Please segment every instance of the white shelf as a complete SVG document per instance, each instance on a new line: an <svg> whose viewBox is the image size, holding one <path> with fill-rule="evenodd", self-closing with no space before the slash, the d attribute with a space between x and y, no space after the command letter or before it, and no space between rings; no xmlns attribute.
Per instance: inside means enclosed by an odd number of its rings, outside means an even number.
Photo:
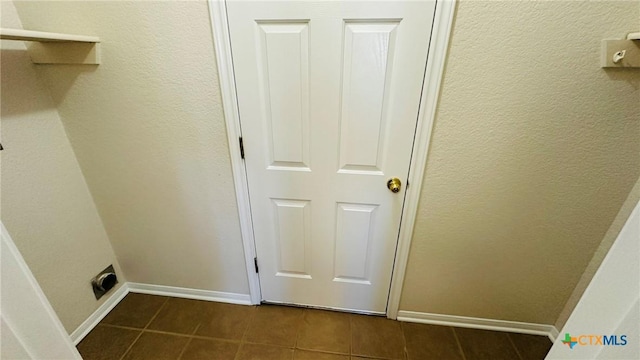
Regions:
<svg viewBox="0 0 640 360"><path fill-rule="evenodd" d="M640 32L634 32L636 33L631 33L627 35L627 40L640 40Z"/></svg>
<svg viewBox="0 0 640 360"><path fill-rule="evenodd" d="M32 42L28 47L29 54L33 63L38 64L80 64L95 65L100 64L100 41L99 37L79 35L47 32L17 29L0 28L0 40L7 40L27 41Z"/></svg>
<svg viewBox="0 0 640 360"><path fill-rule="evenodd" d="M0 39L7 40L35 41L38 42L71 42L94 43L98 43L101 41L98 37L78 35L68 34L37 31L18 29L14 29L0 28Z"/></svg>

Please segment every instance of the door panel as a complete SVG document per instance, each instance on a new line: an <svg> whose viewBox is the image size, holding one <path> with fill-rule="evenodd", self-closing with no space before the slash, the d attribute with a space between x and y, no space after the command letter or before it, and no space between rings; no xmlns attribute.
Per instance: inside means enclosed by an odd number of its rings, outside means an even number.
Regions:
<svg viewBox="0 0 640 360"><path fill-rule="evenodd" d="M286 276L310 279L311 248L310 209L310 201L272 199L274 206L274 225L275 233L273 234L278 250L278 259L277 276Z"/></svg>
<svg viewBox="0 0 640 360"><path fill-rule="evenodd" d="M386 125L388 122L384 113L385 85L389 83L386 78L392 76L390 69L392 64L389 60L393 58L393 47L396 27L399 21L387 22L358 22L350 21L345 23L342 71L341 125L340 140L340 173L347 173L351 170L380 173L382 166L382 156L384 149Z"/></svg>
<svg viewBox="0 0 640 360"><path fill-rule="evenodd" d="M263 300L380 313L385 313L405 188L394 194L386 188L386 181L392 177L407 179L435 1L397 1L377 2L355 1L304 1L270 2L229 1L227 10L251 204Z"/></svg>
<svg viewBox="0 0 640 360"><path fill-rule="evenodd" d="M373 240L376 210L379 205L347 204L338 204L336 225L334 275L334 281L348 282L362 284L371 285L370 272L370 251Z"/></svg>
<svg viewBox="0 0 640 360"><path fill-rule="evenodd" d="M261 96L263 111L263 118L267 122L266 126L269 130L268 138L269 165L275 169L282 167L286 169L293 167L301 169L308 169L309 155L309 114L308 23L292 22L286 23L258 22L259 55L258 62L262 91ZM292 89L296 89L296 96L292 96Z"/></svg>

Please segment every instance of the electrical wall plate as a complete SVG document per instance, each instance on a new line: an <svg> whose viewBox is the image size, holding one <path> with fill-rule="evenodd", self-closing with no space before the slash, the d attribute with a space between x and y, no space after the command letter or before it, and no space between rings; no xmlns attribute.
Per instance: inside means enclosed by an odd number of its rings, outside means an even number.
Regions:
<svg viewBox="0 0 640 360"><path fill-rule="evenodd" d="M618 39L614 40L602 40L601 61L601 67L606 68L640 68L640 40L623 40Z"/></svg>
<svg viewBox="0 0 640 360"><path fill-rule="evenodd" d="M99 299L111 289L118 283L117 277L114 270L113 265L110 265L106 268L95 277L91 281L92 286L94 294L97 300Z"/></svg>

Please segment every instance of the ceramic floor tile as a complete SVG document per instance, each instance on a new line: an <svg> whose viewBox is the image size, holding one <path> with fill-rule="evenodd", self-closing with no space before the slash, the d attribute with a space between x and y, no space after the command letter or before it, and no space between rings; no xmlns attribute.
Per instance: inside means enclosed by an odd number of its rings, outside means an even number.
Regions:
<svg viewBox="0 0 640 360"><path fill-rule="evenodd" d="M192 335L196 328L205 317L205 308L206 302L202 301L178 298L170 298L157 315L153 321L149 324L148 329Z"/></svg>
<svg viewBox="0 0 640 360"><path fill-rule="evenodd" d="M552 346L552 342L545 336L510 333L508 335L513 342L518 352L521 356L523 360L540 360L544 359Z"/></svg>
<svg viewBox="0 0 640 360"><path fill-rule="evenodd" d="M250 323L244 338L248 342L292 347L295 345L296 337L302 321L303 310L299 308L280 306L266 305L262 305L257 308L256 313Z"/></svg>
<svg viewBox="0 0 640 360"><path fill-rule="evenodd" d="M206 314L196 333L198 335L217 338L233 340L241 340L249 323L256 311L256 306L248 306L229 304L211 302L206 305Z"/></svg>
<svg viewBox="0 0 640 360"><path fill-rule="evenodd" d="M349 360L349 356L347 355L332 354L302 350L294 350L294 360Z"/></svg>
<svg viewBox="0 0 640 360"><path fill-rule="evenodd" d="M195 338L190 341L180 359L181 360L234 360L240 344L226 341L211 339L201 339Z"/></svg>
<svg viewBox="0 0 640 360"><path fill-rule="evenodd" d="M519 359L514 347L511 343L506 332L461 328L454 328L459 340L466 359L481 360L508 360Z"/></svg>
<svg viewBox="0 0 640 360"><path fill-rule="evenodd" d="M167 297L143 294L129 293L101 322L105 324L109 324L139 328L144 328L150 321L163 304L167 301Z"/></svg>
<svg viewBox="0 0 640 360"><path fill-rule="evenodd" d="M359 315L352 315L351 329L352 349L352 354L359 356L367 356L391 359L403 359L405 345L401 327L399 322L387 319L383 317Z"/></svg>
<svg viewBox="0 0 640 360"><path fill-rule="evenodd" d="M463 359L452 328L447 326L442 326L408 323L402 323L403 332L405 337L407 354L408 359L413 360L442 359Z"/></svg>
<svg viewBox="0 0 640 360"><path fill-rule="evenodd" d="M293 349L288 348L264 345L256 344L242 344L235 359L236 360L289 360L293 359Z"/></svg>
<svg viewBox="0 0 640 360"><path fill-rule="evenodd" d="M127 350L141 332L141 331L118 328L106 326L97 326L78 344L77 348L84 360L104 360L119 359Z"/></svg>
<svg viewBox="0 0 640 360"><path fill-rule="evenodd" d="M188 337L156 333L144 332L134 344L124 358L124 360L176 360L189 340Z"/></svg>
<svg viewBox="0 0 640 360"><path fill-rule="evenodd" d="M500 359L518 359L531 360L544 359L552 344L546 337L491 331L397 322L380 317L348 314L328 311L269 305L247 306L171 298L140 294L130 294L77 346L85 360L119 359L124 355L124 360L147 359L176 359L182 353L182 360L210 359L215 360L330 360L403 359L406 355L409 360L448 359L461 360L460 346L467 360ZM147 329L191 335L197 328L196 335L210 338L191 338L184 336L114 327L107 324L144 329L148 325ZM459 347L454 332L460 343Z"/></svg>
<svg viewBox="0 0 640 360"><path fill-rule="evenodd" d="M350 314L328 311L308 309L304 310L303 321L297 341L297 348L309 350L316 350L346 354L350 353Z"/></svg>

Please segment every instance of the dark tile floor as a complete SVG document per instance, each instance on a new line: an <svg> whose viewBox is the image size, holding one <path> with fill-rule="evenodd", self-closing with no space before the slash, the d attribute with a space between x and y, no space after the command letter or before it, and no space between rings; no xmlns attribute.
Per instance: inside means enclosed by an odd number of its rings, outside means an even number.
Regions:
<svg viewBox="0 0 640 360"><path fill-rule="evenodd" d="M460 359L464 360L487 359L495 360L500 359L516 360L543 359L552 345L547 337L510 333L398 322L379 317L271 305L245 306L129 293L77 347L85 360L151 359L264 360L329 360L396 359Z"/></svg>

